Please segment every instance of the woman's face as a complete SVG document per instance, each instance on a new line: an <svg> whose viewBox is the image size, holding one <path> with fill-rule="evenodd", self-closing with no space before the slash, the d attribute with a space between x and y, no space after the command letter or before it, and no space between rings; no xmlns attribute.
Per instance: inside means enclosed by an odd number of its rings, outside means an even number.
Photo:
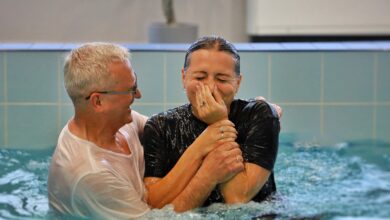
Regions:
<svg viewBox="0 0 390 220"><path fill-rule="evenodd" d="M197 86L201 83L209 87L210 91L218 90L229 112L230 106L238 90L241 80L241 75L237 75L235 72L235 63L233 58L229 53L212 49L201 49L193 52L190 56L189 64L187 70L182 69L182 82L188 98L191 104L195 105L196 101L195 94L196 96Z"/></svg>

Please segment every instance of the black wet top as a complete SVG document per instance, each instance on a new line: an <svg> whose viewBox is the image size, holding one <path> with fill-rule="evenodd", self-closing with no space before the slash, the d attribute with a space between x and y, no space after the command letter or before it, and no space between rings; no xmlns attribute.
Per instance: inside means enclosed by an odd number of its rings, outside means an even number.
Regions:
<svg viewBox="0 0 390 220"><path fill-rule="evenodd" d="M145 177L157 177L162 178L171 170L184 152L206 128L207 124L197 119L192 113L192 108L190 104L186 104L181 106L153 116L148 120L145 126L143 142L145 159ZM272 193L276 191L276 187L272 170L274 166L277 155L278 147L278 138L280 127L278 118L272 108L264 101L233 100L228 118L233 122L238 133L236 141L240 146L243 155L244 161L256 164L270 171L271 175L265 184L259 192L252 200L259 202L263 200ZM203 205L206 206L216 202L224 202L222 195L216 187Z"/></svg>

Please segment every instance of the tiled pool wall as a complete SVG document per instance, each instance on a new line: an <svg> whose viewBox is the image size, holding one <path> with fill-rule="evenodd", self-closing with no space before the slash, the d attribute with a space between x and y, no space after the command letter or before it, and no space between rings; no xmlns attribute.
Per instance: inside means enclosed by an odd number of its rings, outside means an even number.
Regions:
<svg viewBox="0 0 390 220"><path fill-rule="evenodd" d="M282 119L281 141L326 144L333 144L343 142L357 142L390 143L390 50L320 50L275 49L255 50L243 44L238 46L241 57L241 70L244 76L237 98L249 98L261 95L270 101L278 104L285 110ZM41 149L55 146L59 132L73 113L73 107L63 86L63 60L68 50L51 48L42 50L36 48L20 49L0 49L0 148L18 148ZM178 49L171 50L163 49L145 50L132 46L132 63L138 75L139 85L143 98L134 102L133 109L149 116L187 102L186 97L182 87L180 73L184 60L184 50Z"/></svg>

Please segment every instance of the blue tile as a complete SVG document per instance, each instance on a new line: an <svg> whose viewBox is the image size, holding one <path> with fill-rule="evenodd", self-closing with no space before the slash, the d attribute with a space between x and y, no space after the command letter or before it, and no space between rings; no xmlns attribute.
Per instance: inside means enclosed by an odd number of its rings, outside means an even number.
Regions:
<svg viewBox="0 0 390 220"><path fill-rule="evenodd" d="M367 52L354 53L350 52L341 52L337 53L333 52L324 54L324 100L328 102L369 102L373 101L373 80L374 58L373 53Z"/></svg>
<svg viewBox="0 0 390 220"><path fill-rule="evenodd" d="M376 138L381 141L386 141L384 142L390 143L390 119L389 121L390 115L390 106L378 106L377 109L376 120L377 118L376 125Z"/></svg>
<svg viewBox="0 0 390 220"><path fill-rule="evenodd" d="M60 65L59 72L60 81L59 86L61 103L72 103L72 102L67 93L64 84L64 75L63 70L65 59L69 52L64 52L59 54L59 61Z"/></svg>
<svg viewBox="0 0 390 220"><path fill-rule="evenodd" d="M320 106L285 106L281 105L283 111L283 115L280 121L281 125L281 137L284 134L293 134L298 140L294 141L310 141L317 140L321 136L320 127Z"/></svg>
<svg viewBox="0 0 390 220"><path fill-rule="evenodd" d="M166 71L167 81L166 90L167 100L165 100L169 103L178 103L187 102L187 97L183 88L181 77L181 69L183 68L184 62L185 52L172 52L170 53L166 53Z"/></svg>
<svg viewBox="0 0 390 220"><path fill-rule="evenodd" d="M4 132L5 134L4 119L4 108L6 108L2 105L0 105L0 148L5 147Z"/></svg>
<svg viewBox="0 0 390 220"><path fill-rule="evenodd" d="M390 52L384 52L382 53L378 53L378 60L377 87L377 101L385 101L389 102L390 100Z"/></svg>
<svg viewBox="0 0 390 220"><path fill-rule="evenodd" d="M328 137L332 138L336 141L340 142L349 141L356 141L363 140L372 139L372 133L373 117L372 119L373 108L369 106L325 106L324 109L324 132Z"/></svg>
<svg viewBox="0 0 390 220"><path fill-rule="evenodd" d="M243 77L241 83L239 91L236 98L251 98L259 96L262 96L269 99L268 88L268 59L269 53L251 52L240 52L241 62L241 72Z"/></svg>
<svg viewBox="0 0 390 220"><path fill-rule="evenodd" d="M162 105L132 105L132 109L144 115L149 117L153 115L164 111L164 106Z"/></svg>
<svg viewBox="0 0 390 220"><path fill-rule="evenodd" d="M58 133L57 120L57 110L59 109L55 106L8 106L8 146L12 148L19 148L34 149L40 148L51 147L55 145L57 141Z"/></svg>
<svg viewBox="0 0 390 220"><path fill-rule="evenodd" d="M60 132L64 126L74 115L74 108L72 104L68 104L66 105L62 105L61 107L60 124L59 126Z"/></svg>
<svg viewBox="0 0 390 220"><path fill-rule="evenodd" d="M0 52L0 104L2 101L3 103L5 99L4 88L4 84L6 83L5 79L4 70L5 67L4 62L5 56L5 52Z"/></svg>
<svg viewBox="0 0 390 220"><path fill-rule="evenodd" d="M58 97L57 87L58 81L58 52L9 52L7 58L8 98L8 102L56 102Z"/></svg>
<svg viewBox="0 0 390 220"><path fill-rule="evenodd" d="M134 52L132 55L132 63L133 67L137 73L138 77L138 86L142 94L142 98L137 102L144 103L162 103L164 100L164 93L163 89L164 79L164 52Z"/></svg>
<svg viewBox="0 0 390 220"><path fill-rule="evenodd" d="M272 101L279 102L320 102L320 93L321 89L320 85L321 73L321 54L317 52L308 53L310 52L291 52L289 53L273 53L272 57L271 78L272 76L271 87L271 93Z"/></svg>
<svg viewBox="0 0 390 220"><path fill-rule="evenodd" d="M61 103L70 104L72 104L72 102L66 91L65 86L64 88L63 83L60 88L61 96Z"/></svg>

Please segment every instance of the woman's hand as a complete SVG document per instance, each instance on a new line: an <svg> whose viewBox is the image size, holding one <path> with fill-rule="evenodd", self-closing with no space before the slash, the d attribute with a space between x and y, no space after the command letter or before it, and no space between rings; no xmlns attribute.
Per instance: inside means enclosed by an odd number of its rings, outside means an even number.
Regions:
<svg viewBox="0 0 390 220"><path fill-rule="evenodd" d="M197 86L196 97L196 102L193 108L195 115L201 120L207 124L212 124L223 119L227 119L228 115L227 108L220 94L217 89L213 88L213 91L210 91L210 88L201 83Z"/></svg>
<svg viewBox="0 0 390 220"><path fill-rule="evenodd" d="M232 122L228 120L222 120L220 121L208 126L195 140L192 145L200 152L201 156L204 157L211 151L218 147L220 145L227 142L234 142L237 137L237 132Z"/></svg>
<svg viewBox="0 0 390 220"><path fill-rule="evenodd" d="M204 181L208 181L215 184L223 183L229 180L233 177L238 173L244 170L244 166L242 154L238 144L235 142L225 142L209 153L204 160L198 172L202 172Z"/></svg>

